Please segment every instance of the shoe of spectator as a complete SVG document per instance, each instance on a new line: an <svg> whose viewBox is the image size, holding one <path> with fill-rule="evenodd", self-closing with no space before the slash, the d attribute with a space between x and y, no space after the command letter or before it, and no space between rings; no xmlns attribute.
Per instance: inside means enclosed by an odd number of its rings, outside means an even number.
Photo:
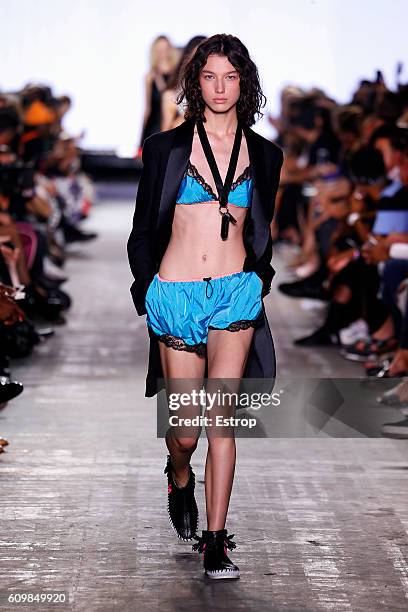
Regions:
<svg viewBox="0 0 408 612"><path fill-rule="evenodd" d="M295 269L295 273L299 280L300 279L304 279L308 277L317 270L319 264L315 264L317 263L313 261L309 261L300 265Z"/></svg>
<svg viewBox="0 0 408 612"><path fill-rule="evenodd" d="M67 243L78 242L86 242L97 238L98 234L94 232L85 232L80 230L76 227L67 223L64 226L65 239Z"/></svg>
<svg viewBox="0 0 408 612"><path fill-rule="evenodd" d="M346 359L352 361L363 362L369 359L383 354L389 352L398 346L398 340L395 336L380 340L374 338L360 339L350 345L346 345L340 350L340 354Z"/></svg>
<svg viewBox="0 0 408 612"><path fill-rule="evenodd" d="M391 364L389 364L382 368L376 375L377 378L403 378L408 376L408 371L404 370L397 372L393 374L390 371Z"/></svg>
<svg viewBox="0 0 408 612"><path fill-rule="evenodd" d="M58 266L48 257L43 257L43 267L44 275L50 279L59 281L64 282L68 279Z"/></svg>
<svg viewBox="0 0 408 612"><path fill-rule="evenodd" d="M371 377L375 377L384 367L389 367L394 357L395 353L389 353L391 354L383 355L381 358L375 357L364 363L364 368L366 376Z"/></svg>
<svg viewBox="0 0 408 612"><path fill-rule="evenodd" d="M282 283L278 285L278 288L281 292L290 297L303 298L316 299L324 301L329 301L329 294L320 284L316 285L301 280L293 283Z"/></svg>
<svg viewBox="0 0 408 612"><path fill-rule="evenodd" d="M55 294L51 293L57 290L44 290L44 294L42 294L32 285L27 285L25 288L25 298L19 302L19 304L28 317L32 319L33 318L39 317L52 322L56 321L60 316L61 311L64 309L64 304L60 298Z"/></svg>
<svg viewBox="0 0 408 612"><path fill-rule="evenodd" d="M330 332L326 327L321 327L310 335L294 340L294 344L297 346L322 346L339 345L339 337L338 332Z"/></svg>
<svg viewBox="0 0 408 612"><path fill-rule="evenodd" d="M66 318L62 315L59 315L56 319L52 321L52 324L55 325L65 325L67 322Z"/></svg>
<svg viewBox="0 0 408 612"><path fill-rule="evenodd" d="M377 402L385 406L399 409L403 415L408 415L408 400L402 400L398 394L397 387L395 387L385 392L381 395L376 398Z"/></svg>
<svg viewBox="0 0 408 612"><path fill-rule="evenodd" d="M68 293L59 288L48 289L48 297L49 301L54 300L62 304L62 311L68 310L72 306L72 301Z"/></svg>
<svg viewBox="0 0 408 612"><path fill-rule="evenodd" d="M6 403L21 394L24 388L21 382L13 381L8 377L3 377L3 375L0 379L0 404Z"/></svg>
<svg viewBox="0 0 408 612"><path fill-rule="evenodd" d="M361 339L365 339L369 337L369 332L367 322L363 319L358 319L350 324L339 331L340 341L343 347L354 344L357 341Z"/></svg>
<svg viewBox="0 0 408 612"><path fill-rule="evenodd" d="M9 442L4 438L0 437L0 446L5 446L9 445Z"/></svg>
<svg viewBox="0 0 408 612"><path fill-rule="evenodd" d="M63 251L60 247L55 244L49 246L49 257L52 262L57 266L60 268L62 268L65 262L66 257L65 256Z"/></svg>
<svg viewBox="0 0 408 612"><path fill-rule="evenodd" d="M35 280L36 284L45 289L53 289L58 288L69 278L65 278L65 280L58 280L52 279L48 277L43 274L43 275L40 276L36 276Z"/></svg>
<svg viewBox="0 0 408 612"><path fill-rule="evenodd" d="M0 322L0 331L1 345L6 354L12 358L21 358L29 356L32 352L34 346L38 344L40 340L32 323L27 320L22 320L7 326Z"/></svg>
<svg viewBox="0 0 408 612"><path fill-rule="evenodd" d="M382 426L381 431L382 435L387 437L399 439L408 439L408 417L404 419L404 420L392 423L386 423Z"/></svg>
<svg viewBox="0 0 408 612"><path fill-rule="evenodd" d="M53 328L45 327L43 328L36 328L36 331L39 337L41 342L45 341L49 338L55 335L55 331Z"/></svg>

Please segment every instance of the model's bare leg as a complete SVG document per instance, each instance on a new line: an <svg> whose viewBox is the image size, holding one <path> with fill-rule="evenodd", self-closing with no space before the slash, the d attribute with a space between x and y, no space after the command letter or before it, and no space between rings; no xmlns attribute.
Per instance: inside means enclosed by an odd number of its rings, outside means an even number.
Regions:
<svg viewBox="0 0 408 612"><path fill-rule="evenodd" d="M213 531L224 529L227 515L235 470L236 450L233 426L229 431L222 432L217 428L207 427L208 449L205 473L205 486L208 530ZM211 379L215 378L232 379L236 380L236 388L231 391L238 391L239 381L243 374L253 336L254 328L234 332L223 330L210 330L208 338L208 368L209 388L211 388ZM218 413L225 411L234 416L235 410L230 411L226 408L218 407Z"/></svg>
<svg viewBox="0 0 408 612"><path fill-rule="evenodd" d="M159 347L163 373L166 380L168 393L189 393L194 389L199 390L202 386L205 368L205 358L189 352L176 350L160 342ZM187 484L189 477L188 467L193 453L197 446L200 428L194 427L187 427L183 428L169 428L166 434L166 442L169 452L174 472L173 474L178 486L183 487ZM184 406L177 411L178 416L192 417L201 414L200 408L192 406Z"/></svg>

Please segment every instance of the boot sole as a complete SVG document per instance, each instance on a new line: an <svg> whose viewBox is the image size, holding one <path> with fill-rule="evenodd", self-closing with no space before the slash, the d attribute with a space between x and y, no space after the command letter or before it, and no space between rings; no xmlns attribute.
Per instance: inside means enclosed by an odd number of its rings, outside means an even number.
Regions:
<svg viewBox="0 0 408 612"><path fill-rule="evenodd" d="M208 572L210 571L205 571L205 575L210 579L236 579L240 578L240 574L239 571L234 570L228 571L222 570L218 570L220 571Z"/></svg>

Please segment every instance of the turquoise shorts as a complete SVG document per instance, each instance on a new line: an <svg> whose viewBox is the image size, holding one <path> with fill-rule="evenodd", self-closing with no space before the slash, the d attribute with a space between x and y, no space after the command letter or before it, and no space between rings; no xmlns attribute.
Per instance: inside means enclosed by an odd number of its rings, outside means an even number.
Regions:
<svg viewBox="0 0 408 612"><path fill-rule="evenodd" d="M155 275L147 290L145 301L149 334L153 334L168 346L177 350L183 350L196 353L202 356L206 355L206 347L209 329L218 329L234 331L256 327L261 323L262 313L262 300L261 296L263 284L259 276L253 271L240 271L229 275L203 278L199 280L167 280Z"/></svg>

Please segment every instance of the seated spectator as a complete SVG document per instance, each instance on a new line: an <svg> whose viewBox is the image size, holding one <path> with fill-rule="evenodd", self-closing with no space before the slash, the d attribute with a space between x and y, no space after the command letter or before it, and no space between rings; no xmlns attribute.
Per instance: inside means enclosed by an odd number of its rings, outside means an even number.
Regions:
<svg viewBox="0 0 408 612"><path fill-rule="evenodd" d="M289 296L315 298L327 301L328 305L325 322L313 333L294 342L301 346L341 344L340 333L363 321L371 336L365 341L345 345L341 353L348 358L364 362L371 355L387 355L400 345L401 320L395 302L395 288L405 276L404 264L390 261L379 265L375 259L370 260L368 253L376 245L386 244L388 249L395 240L402 239L408 229L407 207L408 191L401 178L407 131L395 125L407 110L406 97L398 93L390 95L383 82L374 83L362 82L350 105L336 108L328 98L326 108L330 109L333 128L341 147L324 153L313 148L311 135L316 129L314 112L304 100L310 100L307 95L298 98L290 121L286 121L285 130L279 134L288 159L282 170L280 194L277 200L275 240L283 239L285 218L302 219L298 234L285 234L300 244L300 252L295 259L295 273L299 280L279 285L279 289ZM405 366L399 354L392 366L388 364L387 376L403 374ZM301 135L304 145L293 155L292 142ZM308 156L305 164L300 163L305 150ZM293 187L297 184L299 188L297 195Z"/></svg>
<svg viewBox="0 0 408 612"><path fill-rule="evenodd" d="M20 93L0 93L0 407L22 392L24 386L11 378L10 365L12 359L29 356L38 344L55 334L52 328L44 327L44 323L65 324L64 314L70 309L71 297L60 286L69 279L63 269L67 243L88 241L96 237L96 233L84 232L80 227L81 220L87 218L95 200L95 194L92 181L82 172L80 154L75 139L64 132L62 125L63 116L71 106L71 99L67 96L56 98L50 88L39 84L29 84ZM0 453L7 442L4 438L0 438Z"/></svg>

